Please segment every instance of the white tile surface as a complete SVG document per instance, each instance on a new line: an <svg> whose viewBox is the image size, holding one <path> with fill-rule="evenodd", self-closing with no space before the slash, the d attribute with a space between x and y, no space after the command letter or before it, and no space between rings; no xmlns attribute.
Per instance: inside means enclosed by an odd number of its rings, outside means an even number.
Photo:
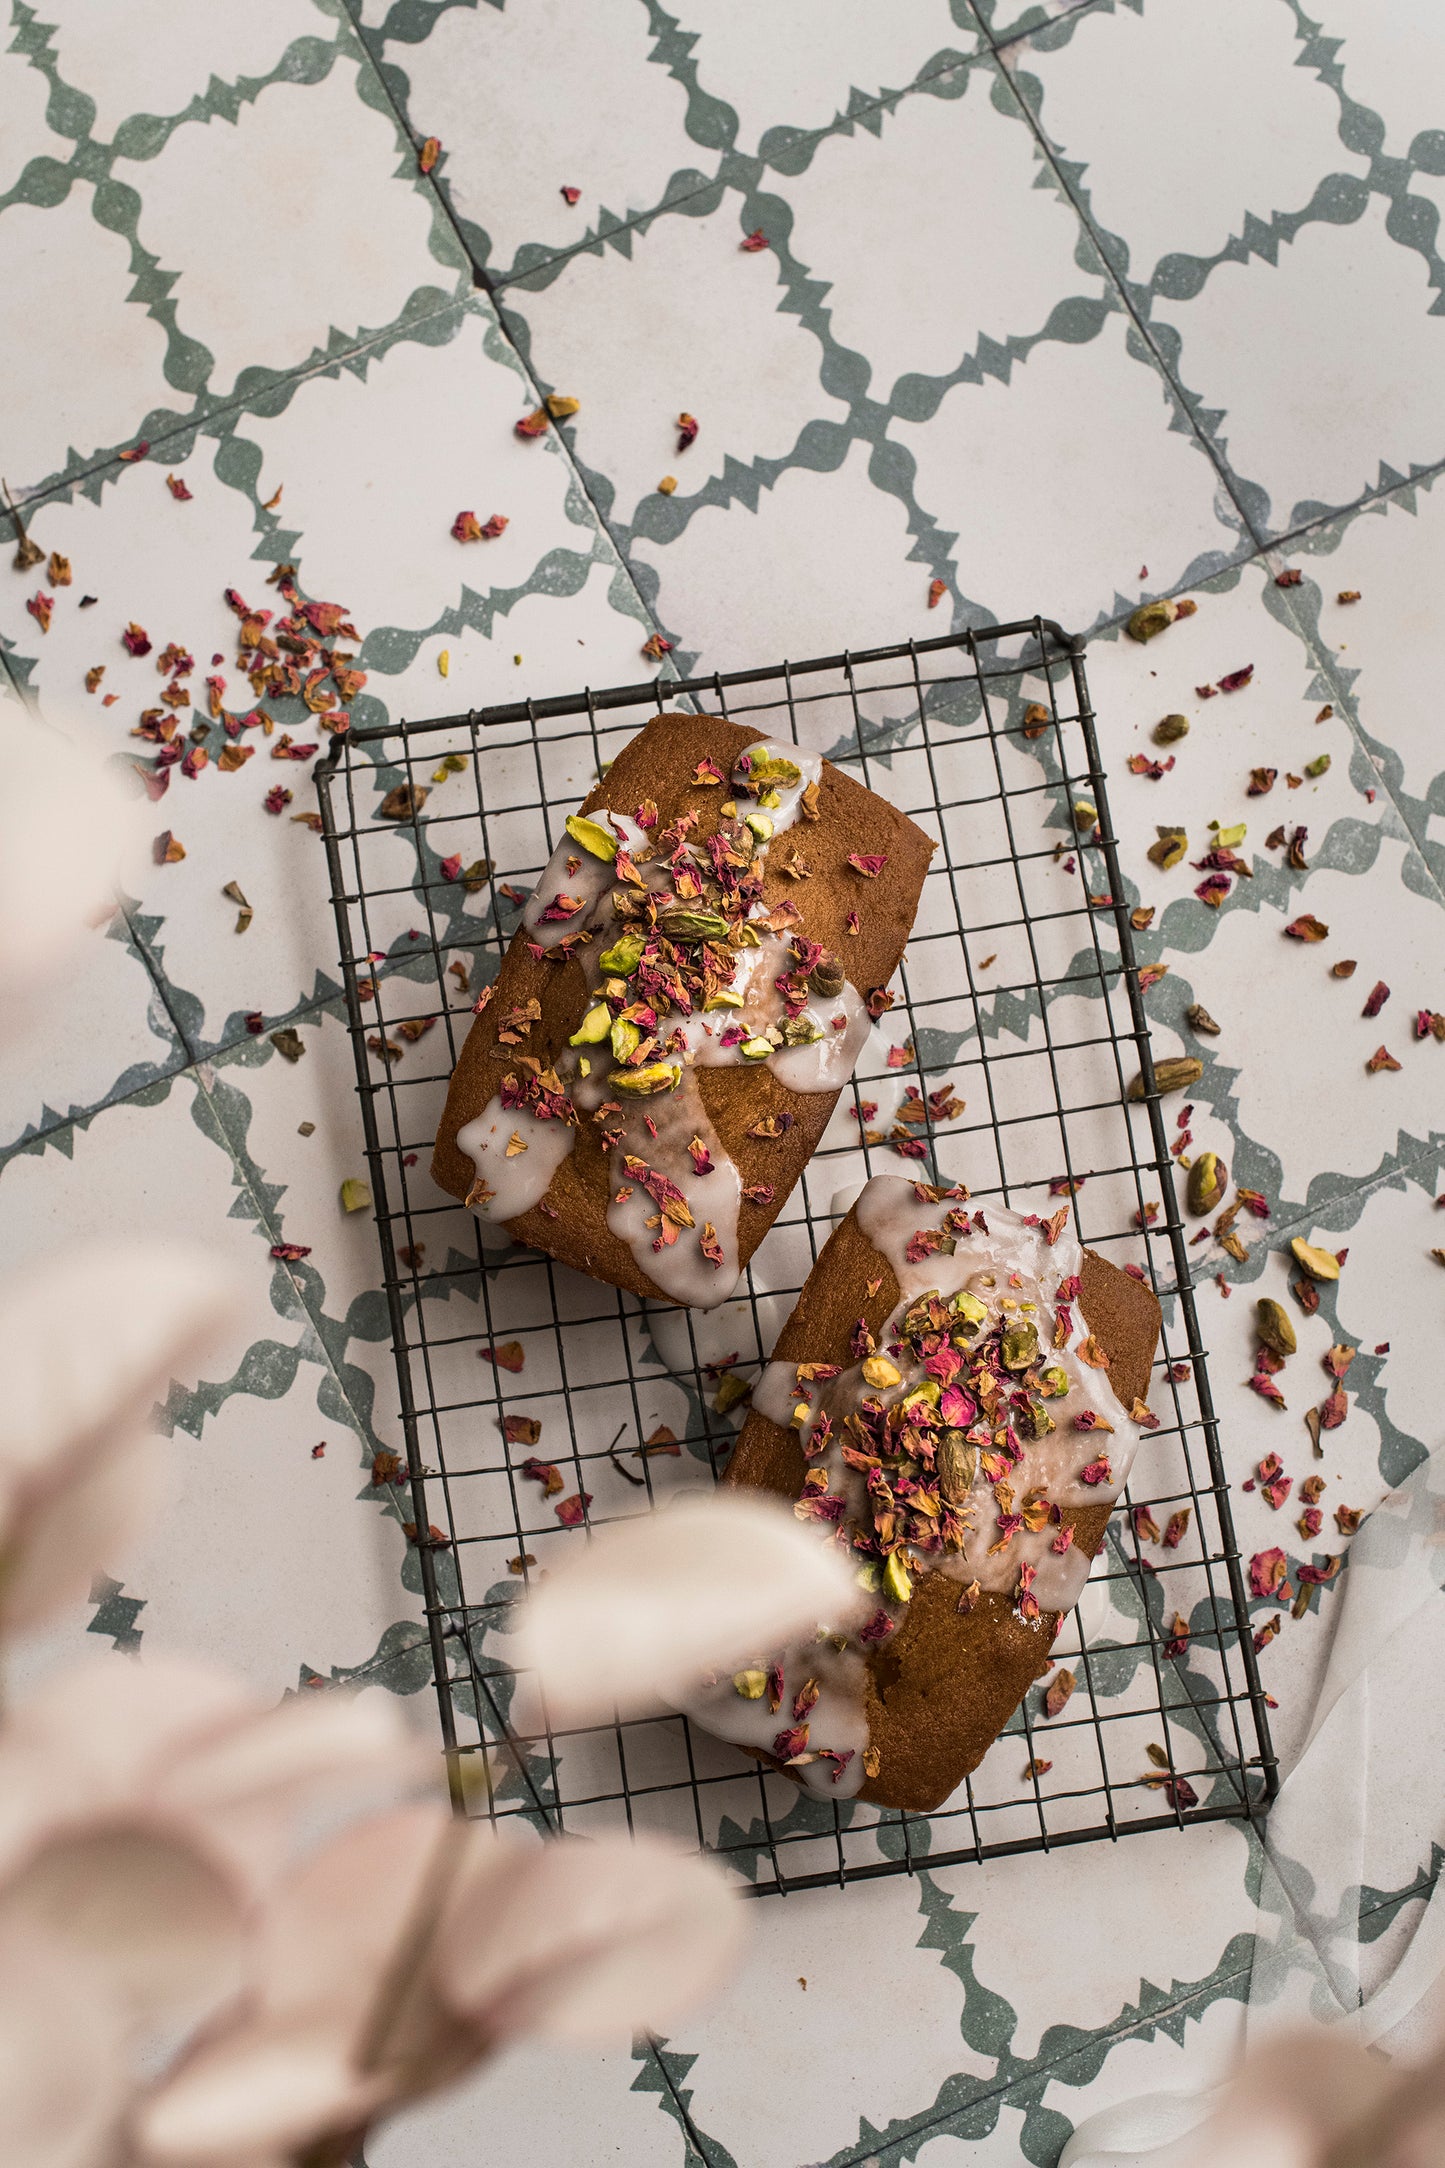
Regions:
<svg viewBox="0 0 1445 2168"><path fill-rule="evenodd" d="M1044 88L1040 120L1063 156L1084 166L1082 178L1096 223L1128 242L1130 277L1146 283L1160 259L1176 252L1209 258L1241 231L1246 213L1267 224L1272 212L1301 209L1327 173L1365 174L1369 160L1347 151L1339 137L1339 101L1313 70L1300 65L1301 47L1292 12L1278 0L1222 0L1203 13L1183 0L1151 0L1142 12L1126 7L1086 11L1066 44L1043 51L1028 41L1008 53L1008 66L1035 76ZM1162 80L1189 85L1189 124L1182 126L1179 105L1156 90Z"/></svg>
<svg viewBox="0 0 1445 2168"><path fill-rule="evenodd" d="M1445 434L1431 390L1445 346L1445 321L1429 313L1433 297L1425 261L1386 234L1387 201L1376 195L1354 225L1307 224L1272 265L1261 257L1218 266L1192 302L1157 301L1154 315L1180 332L1182 381L1206 406L1224 410L1218 429L1234 472L1268 491L1272 530L1284 533L1307 504L1345 504L1379 484L1382 465L1404 474L1445 457Z"/></svg>
<svg viewBox="0 0 1445 2168"><path fill-rule="evenodd" d="M974 352L982 334L996 342L1040 331L1057 303L1072 294L1102 295L1102 280L1077 267L1078 222L1040 165L1033 137L990 67L979 65L949 80L966 84L963 96L921 91L906 98L875 135L865 129L826 138L784 192L794 215L788 249L815 278L826 282L832 337L869 360L871 396L885 400L903 374L948 375ZM940 221L950 232L945 269L939 255Z"/></svg>
<svg viewBox="0 0 1445 2168"><path fill-rule="evenodd" d="M1002 621L1039 610L1075 630L1149 589L1170 587L1204 552L1234 553L1237 538L1216 512L1216 475L1196 444L1170 426L1171 412L1162 382L1150 366L1127 353L1124 320L1116 315L1083 347L1045 340L1002 382L956 385L927 423L893 422L890 432L916 460L915 491L920 504L942 528L959 536L953 552L959 589ZM1150 567L1147 584L1138 579L1141 564Z"/></svg>

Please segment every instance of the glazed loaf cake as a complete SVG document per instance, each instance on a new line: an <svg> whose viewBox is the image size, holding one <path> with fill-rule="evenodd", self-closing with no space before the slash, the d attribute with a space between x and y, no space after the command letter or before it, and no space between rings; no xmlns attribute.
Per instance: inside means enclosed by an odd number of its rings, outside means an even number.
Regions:
<svg viewBox="0 0 1445 2168"><path fill-rule="evenodd" d="M705 1308L725 1300L803 1169L853 1068L911 930L933 841L904 815L822 759L724 720L664 713L628 744L567 825L460 1054L433 1155L433 1177L486 1221L590 1275L645 1296Z"/></svg>
<svg viewBox="0 0 1445 2168"><path fill-rule="evenodd" d="M705 1686L686 1709L704 1727L792 1775L809 1792L926 1812L939 1806L977 1765L1033 1681L1046 1671L1061 1616L1077 1602L1150 1412L1144 1404L1160 1319L1154 1294L1073 1239L1066 1206L1047 1223L970 1205L966 1194L887 1177L872 1180L825 1247L778 1342L724 1480L788 1497L797 1515L854 1552L870 1611L845 1634L829 1632Z"/></svg>

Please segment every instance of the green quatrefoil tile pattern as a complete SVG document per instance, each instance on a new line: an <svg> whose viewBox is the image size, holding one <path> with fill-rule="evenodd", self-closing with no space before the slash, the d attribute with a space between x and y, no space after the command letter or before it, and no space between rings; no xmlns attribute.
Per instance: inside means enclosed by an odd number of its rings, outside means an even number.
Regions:
<svg viewBox="0 0 1445 2168"><path fill-rule="evenodd" d="M1310 1331L1358 1346L1326 1500L1368 1507L1427 1454L1435 1200L1445 1188L1444 1049L1414 1019L1445 1005L1445 771L1434 726L1431 610L1445 566L1445 437L1431 390L1445 333L1445 47L1423 22L1407 82L1396 31L1359 0L1222 0L1207 29L1183 0L828 0L597 0L585 18L556 0L271 0L235 20L152 0L130 25L67 1L13 0L0 65L0 275L9 303L0 727L58 726L130 768L137 712L159 689L118 640L129 618L207 658L232 643L226 585L254 598L280 564L356 617L359 723L641 676L643 642L662 635L667 676L980 626L1037 608L1091 634L1090 667L1130 902L1156 911L1138 940L1157 1051L1199 1055L1193 1135L1271 1204L1240 1260L1211 1240L1199 1263L1228 1466L1237 1486L1269 1450L1307 1467L1303 1426L1247 1391L1254 1296L1285 1291L1280 1250L1297 1233L1353 1253ZM144 869L31 1046L0 1048L0 1202L11 1255L110 1222L195 1230L235 1257L246 1291L223 1375L175 1384L160 1417L179 1458L172 1510L124 1579L102 1577L72 1638L128 1658L181 1646L235 1661L272 1694L370 1682L424 1703L429 1663L402 1503L369 1472L393 1436L387 1319L370 1227L340 1220L336 1185L362 1155L324 872L315 838L261 806L279 775L308 807L306 770L177 779L154 810L187 859ZM1235 2036L1267 1914L1252 1837L1191 1835L948 1871L759 1907L746 1998L626 2057L484 2081L368 2142L367 2168L457 2168L487 2152L749 2168L1054 2163L1082 2115L1133 2092L1179 2090ZM1334 1581L1261 1654L1285 1763L1301 1743L1339 1600ZM1359 1934L1393 1948L1435 1883L1434 1851L1360 1899ZM1211 824L1246 827L1247 871L1214 908L1196 894ZM75 566L46 633L28 604L53 576L7 566L20 525ZM1241 1542L1311 1556L1287 1517L1238 1492ZM1142 600L1190 594L1199 610L1144 648L1122 630ZM1038 1889L1050 1917L1093 1922L1064 1982L1028 1907ZM581 398L576 418L520 448L511 423L551 392ZM463 551L446 529L462 505L508 516L506 537ZM1188 831L1189 857L1166 871L1147 852L1168 825ZM238 879L257 917L239 940L219 890ZM1152 733L1165 712L1188 717L1169 769ZM1302 912L1330 923L1323 948L1284 936ZM1032 1015L1001 1004L991 1029L1023 1040ZM272 706L293 737L313 721L297 700ZM382 946L405 939L406 884ZM1072 832L1059 790L1047 841Z"/></svg>

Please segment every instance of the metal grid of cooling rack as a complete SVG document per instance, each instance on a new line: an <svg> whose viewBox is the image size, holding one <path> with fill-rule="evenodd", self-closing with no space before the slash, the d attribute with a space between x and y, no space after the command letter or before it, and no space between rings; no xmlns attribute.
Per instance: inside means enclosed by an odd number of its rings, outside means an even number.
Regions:
<svg viewBox="0 0 1445 2168"><path fill-rule="evenodd" d="M377 1436L397 1447L396 1506L414 1544L452 1796L460 1812L583 1832L620 1824L670 1831L730 1859L757 1892L790 1890L1253 1813L1274 1793L1275 1772L1176 1192L1177 1102L1161 1105L1079 642L1037 619L957 636L705 678L656 682L356 730L336 740L317 778L395 1360L396 1403L377 1407ZM523 1467L530 1457L554 1466L591 1527L718 1476L744 1412L728 1401L757 1371L830 1229L863 1180L880 1171L967 1182L975 1198L1044 1210L1069 1193L1085 1243L1154 1284L1165 1316L1150 1398L1158 1417L1080 1604L1053 1648L1077 1685L1053 1719L1035 1688L963 1790L930 1816L815 1800L673 1717L557 1731L507 1659L509 1609L521 1585L586 1533ZM430 1182L430 1144L477 990L493 976L563 821L619 747L661 707L718 713L822 752L919 821L939 842L896 992L817 1151L731 1303L705 1314L645 1304L522 1248L485 1248L480 1224Z"/></svg>

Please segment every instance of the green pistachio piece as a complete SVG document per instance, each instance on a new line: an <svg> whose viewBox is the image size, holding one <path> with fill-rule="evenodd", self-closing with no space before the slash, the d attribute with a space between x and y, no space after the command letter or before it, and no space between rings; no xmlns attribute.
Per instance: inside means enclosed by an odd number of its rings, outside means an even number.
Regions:
<svg viewBox="0 0 1445 2168"><path fill-rule="evenodd" d="M1190 1167L1187 1180L1186 1200L1189 1211L1196 1217L1205 1217L1221 1203L1228 1185L1227 1165L1211 1150L1199 1154Z"/></svg>
<svg viewBox="0 0 1445 2168"><path fill-rule="evenodd" d="M1278 1301L1266 1297L1259 1299L1256 1305L1256 1330L1261 1341L1273 1352L1283 1358L1297 1353L1297 1339L1292 1320Z"/></svg>
<svg viewBox="0 0 1445 2168"><path fill-rule="evenodd" d="M632 1070L615 1069L608 1080L609 1089L622 1091L630 1096L650 1096L677 1089L682 1073L682 1064L658 1061Z"/></svg>
<svg viewBox="0 0 1445 2168"><path fill-rule="evenodd" d="M1130 638L1142 643L1147 642L1169 627L1181 615L1192 614L1196 606L1191 602L1182 605L1171 598L1165 597L1142 605L1133 612L1126 622L1125 630Z"/></svg>
<svg viewBox="0 0 1445 2168"><path fill-rule="evenodd" d="M658 921L659 929L671 941L684 943L726 940L728 932L728 921L717 913L684 909L672 909L661 914Z"/></svg>
<svg viewBox="0 0 1445 2168"><path fill-rule="evenodd" d="M602 952L598 959L600 968L605 972L619 978L627 978L636 968L645 945L642 935L635 933L625 933L608 949Z"/></svg>
<svg viewBox="0 0 1445 2168"><path fill-rule="evenodd" d="M340 1201L344 1212L352 1213L369 1208L372 1202L371 1190L364 1181L356 1178L348 1178L342 1182L340 1189Z"/></svg>
<svg viewBox="0 0 1445 2168"><path fill-rule="evenodd" d="M751 812L744 816L745 825L758 840L765 843L772 838L774 831L774 822L763 812Z"/></svg>
<svg viewBox="0 0 1445 2168"><path fill-rule="evenodd" d="M1154 1064L1156 1088L1161 1096L1188 1089L1199 1081L1203 1073L1203 1063L1196 1058L1183 1056L1167 1058ZM1129 1100L1140 1101L1147 1095L1142 1074L1133 1080L1128 1089Z"/></svg>
<svg viewBox="0 0 1445 2168"><path fill-rule="evenodd" d="M1187 717L1178 713L1172 713L1163 717L1153 731L1154 741L1162 745L1169 745L1180 741L1189 734L1190 724Z"/></svg>
<svg viewBox="0 0 1445 2168"><path fill-rule="evenodd" d="M1172 827L1158 827L1157 832L1158 841L1148 849L1146 854L1149 860L1164 871L1170 870L1184 859L1188 848L1187 835L1183 829Z"/></svg>
<svg viewBox="0 0 1445 2168"><path fill-rule="evenodd" d="M752 1701L761 1699L767 1691L767 1675L764 1669L750 1669L737 1672L732 1679L736 1691L742 1698Z"/></svg>
<svg viewBox="0 0 1445 2168"><path fill-rule="evenodd" d="M587 852L598 859L611 862L616 858L619 846L617 838L597 822L580 815L569 815L565 822L566 833Z"/></svg>
<svg viewBox="0 0 1445 2168"><path fill-rule="evenodd" d="M1339 1279L1341 1269L1338 1261L1332 1253L1305 1242L1302 1238L1296 1237L1291 1240L1290 1248L1297 1262L1310 1278L1317 1281L1334 1281Z"/></svg>
<svg viewBox="0 0 1445 2168"><path fill-rule="evenodd" d="M1094 804L1086 799L1081 799L1072 806L1072 817L1075 828L1082 833L1092 828L1098 820L1098 812Z"/></svg>
<svg viewBox="0 0 1445 2168"><path fill-rule="evenodd" d="M987 1305L970 1291L965 1289L959 1291L951 1298L950 1307L953 1313L962 1318L971 1326L975 1328L984 1323L988 1315Z"/></svg>
<svg viewBox="0 0 1445 2168"><path fill-rule="evenodd" d="M596 1003L586 1012L577 1030L569 1039L569 1045L575 1047L600 1043L607 1039L612 1026L611 1015L606 1003Z"/></svg>
<svg viewBox="0 0 1445 2168"><path fill-rule="evenodd" d="M855 1573L855 1582L868 1593L877 1593L881 1583L881 1570L876 1563L870 1561L861 1566Z"/></svg>
<svg viewBox="0 0 1445 2168"><path fill-rule="evenodd" d="M761 947L761 936L755 927L746 923L741 923L732 931L731 944L736 949L751 948Z"/></svg>
<svg viewBox="0 0 1445 2168"><path fill-rule="evenodd" d="M1025 1404L1020 1420L1026 1423L1030 1434L1034 1440L1040 1440L1058 1427L1041 1400L1030 1398Z"/></svg>
<svg viewBox="0 0 1445 2168"><path fill-rule="evenodd" d="M909 1602L912 1592L912 1581L901 1553L893 1552L888 1556L883 1573L883 1592L894 1601L901 1604Z"/></svg>
<svg viewBox="0 0 1445 2168"><path fill-rule="evenodd" d="M705 1010L738 1009L744 1005L744 997L742 993L731 988L719 988L706 1000Z"/></svg>
<svg viewBox="0 0 1445 2168"><path fill-rule="evenodd" d="M743 1059L750 1061L763 1061L769 1058L774 1050L772 1042L765 1037L756 1036L743 1041L738 1050Z"/></svg>
<svg viewBox="0 0 1445 2168"><path fill-rule="evenodd" d="M815 1043L825 1036L823 1028L814 1020L804 1015L788 1020L782 1027L783 1040L786 1045L793 1046Z"/></svg>
<svg viewBox="0 0 1445 2168"><path fill-rule="evenodd" d="M1331 755L1327 752L1306 763L1304 771L1307 777L1318 778L1327 772L1331 765Z"/></svg>
<svg viewBox="0 0 1445 2168"><path fill-rule="evenodd" d="M627 1019L620 1018L610 1024L610 1043L614 1060L624 1063L638 1047L641 1037L639 1026Z"/></svg>
<svg viewBox="0 0 1445 2168"><path fill-rule="evenodd" d="M1051 1397L1065 1397L1070 1389L1070 1381L1067 1373L1061 1365L1055 1364L1041 1371L1041 1387Z"/></svg>
<svg viewBox="0 0 1445 2168"><path fill-rule="evenodd" d="M900 1404L906 1411L922 1405L936 1406L940 1400L941 1389L936 1379L927 1378L905 1396Z"/></svg>
<svg viewBox="0 0 1445 2168"><path fill-rule="evenodd" d="M760 744L744 749L749 765L744 774L735 763L732 777L738 788L744 788L759 796L765 787L792 787L801 781L801 769L796 763L782 755L768 752Z"/></svg>
<svg viewBox="0 0 1445 2168"><path fill-rule="evenodd" d="M1247 832L1247 823L1241 822L1223 828L1215 827L1214 841L1220 847L1233 848L1243 841Z"/></svg>
<svg viewBox="0 0 1445 2168"><path fill-rule="evenodd" d="M1032 1321L1022 1320L1009 1327L1001 1336L1001 1355L1005 1367L1012 1371L1024 1371L1037 1358L1038 1350L1037 1328Z"/></svg>

